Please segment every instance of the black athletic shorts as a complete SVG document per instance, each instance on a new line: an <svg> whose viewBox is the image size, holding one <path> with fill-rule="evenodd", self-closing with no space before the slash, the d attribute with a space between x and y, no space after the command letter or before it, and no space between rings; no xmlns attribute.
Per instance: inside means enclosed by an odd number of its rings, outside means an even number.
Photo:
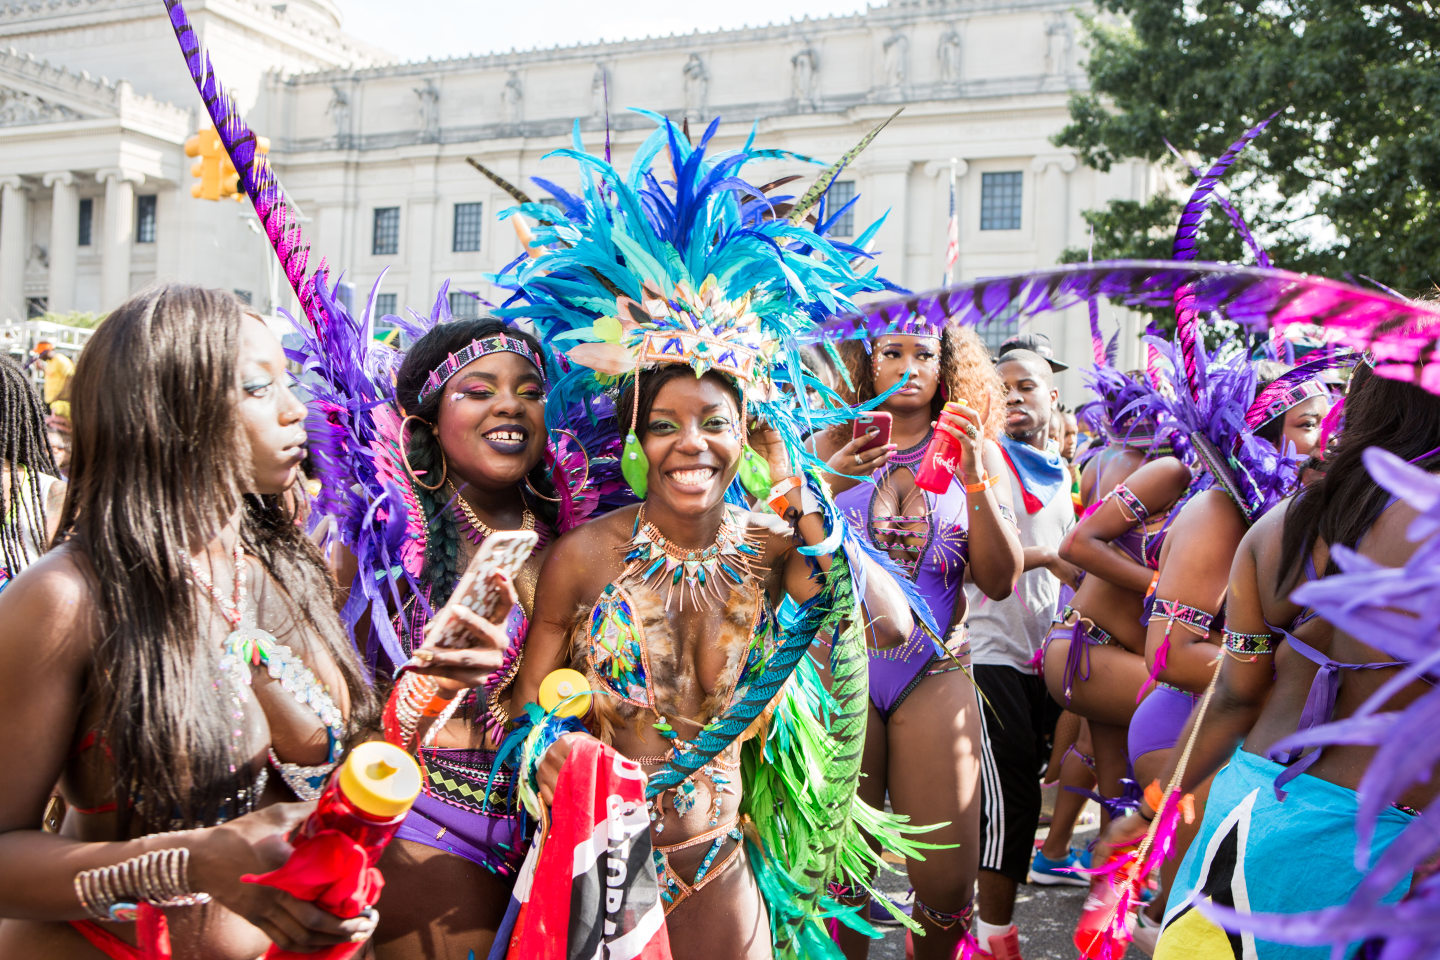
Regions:
<svg viewBox="0 0 1440 960"><path fill-rule="evenodd" d="M996 871L1022 884L1027 880L1041 808L1040 776L1047 760L1061 706L1048 694L1043 677L1008 666L976 664L971 668L982 699L981 795L982 799L981 868Z"/></svg>

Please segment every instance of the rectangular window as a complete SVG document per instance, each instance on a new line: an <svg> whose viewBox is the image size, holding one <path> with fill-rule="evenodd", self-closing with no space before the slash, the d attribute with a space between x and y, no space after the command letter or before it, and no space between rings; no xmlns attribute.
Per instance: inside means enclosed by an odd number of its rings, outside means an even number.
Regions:
<svg viewBox="0 0 1440 960"><path fill-rule="evenodd" d="M1022 221L1022 203L1023 173L1018 171L1007 172L983 173L981 185L981 230L1020 230Z"/></svg>
<svg viewBox="0 0 1440 960"><path fill-rule="evenodd" d="M89 198L83 198L79 200L78 215L78 227L77 234L79 246L91 246L92 240L93 199Z"/></svg>
<svg viewBox="0 0 1440 960"><path fill-rule="evenodd" d="M400 207L395 207L374 208L374 216L372 242L372 254L377 256L386 255L394 255L398 253L398 245L400 218Z"/></svg>
<svg viewBox="0 0 1440 960"><path fill-rule="evenodd" d="M382 316L396 315L397 311L398 295L394 293L381 293L376 295L373 319L377 324Z"/></svg>
<svg viewBox="0 0 1440 960"><path fill-rule="evenodd" d="M480 314L479 301L468 293L463 291L453 291L448 294L450 312L455 319L468 319L477 318Z"/></svg>
<svg viewBox="0 0 1440 960"><path fill-rule="evenodd" d="M1001 316L976 328L981 337L982 341L993 357L1003 342L1019 333L1018 306L1010 311L1008 316Z"/></svg>
<svg viewBox="0 0 1440 960"><path fill-rule="evenodd" d="M826 217L831 218L856 196L856 184L854 180L833 181L826 195ZM842 238L849 238L854 236L855 215L853 207L834 221L827 234Z"/></svg>
<svg viewBox="0 0 1440 960"><path fill-rule="evenodd" d="M141 195L136 197L136 230L135 239L136 243L154 243L156 235L156 195Z"/></svg>
<svg viewBox="0 0 1440 960"><path fill-rule="evenodd" d="M452 244L452 252L477 252L481 250L481 241L483 229L482 203L476 202L454 204Z"/></svg>

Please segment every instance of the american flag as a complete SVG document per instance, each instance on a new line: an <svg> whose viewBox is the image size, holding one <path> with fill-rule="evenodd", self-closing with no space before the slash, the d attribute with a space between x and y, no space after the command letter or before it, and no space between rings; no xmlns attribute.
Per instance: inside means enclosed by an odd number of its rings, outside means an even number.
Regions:
<svg viewBox="0 0 1440 960"><path fill-rule="evenodd" d="M958 220L956 207L954 170L953 165L949 188L949 214L947 226L947 240L945 254L944 286L949 286L953 281L954 268L958 260Z"/></svg>

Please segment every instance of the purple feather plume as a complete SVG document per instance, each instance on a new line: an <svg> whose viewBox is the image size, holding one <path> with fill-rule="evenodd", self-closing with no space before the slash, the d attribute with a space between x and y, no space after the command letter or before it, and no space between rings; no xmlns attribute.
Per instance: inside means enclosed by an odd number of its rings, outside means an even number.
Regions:
<svg viewBox="0 0 1440 960"><path fill-rule="evenodd" d="M1440 304L1408 301L1338 281L1280 270L1212 263L1138 260L1071 264L1028 273L972 280L936 290L875 302L822 322L812 340L872 339L886 333L901 333L946 322L962 325L976 325L1067 309L1099 296L1133 306L1157 307L1173 304L1175 291L1187 286L1197 311L1218 313L1256 332L1299 324L1325 326L1328 338L1357 350L1370 350L1379 374L1411 382L1440 395Z"/></svg>
<svg viewBox="0 0 1440 960"><path fill-rule="evenodd" d="M1212 200L1219 206L1244 244L1255 255L1257 265L1263 268L1267 268L1273 265L1268 253L1258 241L1239 211L1224 195L1217 192L1212 195ZM1203 177L1199 168L1190 164L1179 151L1167 138L1163 141L1172 154L1190 171L1191 175L1197 178Z"/></svg>
<svg viewBox="0 0 1440 960"><path fill-rule="evenodd" d="M298 220L294 219L288 200L271 170L265 156L256 152L256 136L243 119L232 99L219 83L208 54L204 53L180 0L165 0L171 23L194 84L200 93L217 132L239 175L240 183L279 259L288 282L297 295L305 316L323 334L324 314L318 309L315 288L324 285L328 271L323 257L313 274L307 273L309 247Z"/></svg>
<svg viewBox="0 0 1440 960"><path fill-rule="evenodd" d="M1183 263L1197 259L1197 230L1211 197L1220 181L1243 149L1278 115L1278 111L1248 130L1219 157L1198 181L1180 217L1172 247L1172 258ZM1193 395L1198 389L1195 380L1195 353L1197 345L1199 308L1190 290L1183 287L1176 291L1174 302L1177 323L1176 338L1180 345L1185 377Z"/></svg>

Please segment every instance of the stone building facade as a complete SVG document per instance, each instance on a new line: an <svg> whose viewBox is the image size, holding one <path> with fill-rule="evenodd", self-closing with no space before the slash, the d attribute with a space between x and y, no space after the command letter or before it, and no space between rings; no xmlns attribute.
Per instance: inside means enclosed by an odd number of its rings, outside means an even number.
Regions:
<svg viewBox="0 0 1440 960"><path fill-rule="evenodd" d="M512 227L495 216L512 201L465 162L473 157L534 195L545 195L528 178L541 176L569 189L578 183L572 162L545 156L578 134L588 149L600 150L608 126L621 168L654 124L628 108L641 107L701 125L720 117L717 146L739 145L754 127L758 143L830 161L900 106L905 110L839 179L838 194L858 193L850 232L886 215L875 244L885 274L914 289L939 285L944 269L952 175L958 225L958 279L1048 266L1064 248L1085 244L1080 212L1114 198L1143 199L1163 187L1154 168L1126 163L1099 174L1050 142L1066 121L1068 96L1084 83L1081 37L1073 0L893 0L859 14L743 29L422 62L398 62L343 35L331 0L294 0L278 7L248 0L197 0L186 8L258 132L270 137L276 170L304 215L311 242L365 292L384 270L381 309L427 309L448 278L458 312L476 307L464 291L488 295L486 277L520 252ZM159 0L50 0L1 9L0 70L0 318L34 307L102 310L145 281L176 278L244 291L261 310L289 303L245 206L193 200L182 143L199 125L200 113ZM1085 323L1078 314L1035 321L1077 363L1090 355ZM817 170L797 162L771 161L749 173L767 179ZM78 244L74 227L84 202L90 209L90 244Z"/></svg>

